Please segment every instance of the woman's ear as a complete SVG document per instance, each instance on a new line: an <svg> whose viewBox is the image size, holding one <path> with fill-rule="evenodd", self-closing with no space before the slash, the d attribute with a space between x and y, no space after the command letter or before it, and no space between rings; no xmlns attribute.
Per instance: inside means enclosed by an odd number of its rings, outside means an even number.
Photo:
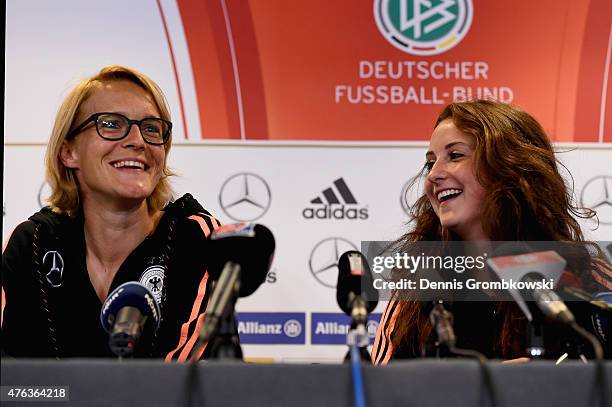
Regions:
<svg viewBox="0 0 612 407"><path fill-rule="evenodd" d="M74 143L71 143L65 140L64 140L60 148L60 159L64 165L68 168L79 169L79 162L78 155L76 151Z"/></svg>

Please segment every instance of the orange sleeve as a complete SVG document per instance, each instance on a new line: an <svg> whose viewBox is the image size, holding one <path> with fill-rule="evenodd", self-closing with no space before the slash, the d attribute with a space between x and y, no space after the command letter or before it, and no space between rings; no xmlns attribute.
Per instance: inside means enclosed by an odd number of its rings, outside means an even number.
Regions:
<svg viewBox="0 0 612 407"><path fill-rule="evenodd" d="M399 302L396 300L391 300L387 305L380 321L377 332L372 351L372 362L376 365L385 365L389 362L393 355L394 351L392 343L392 336L395 325L395 322L400 309Z"/></svg>

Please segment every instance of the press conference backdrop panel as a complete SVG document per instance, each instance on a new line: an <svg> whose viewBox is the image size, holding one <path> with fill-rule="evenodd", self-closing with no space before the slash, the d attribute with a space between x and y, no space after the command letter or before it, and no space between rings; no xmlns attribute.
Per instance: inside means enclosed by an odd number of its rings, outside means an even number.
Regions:
<svg viewBox="0 0 612 407"><path fill-rule="evenodd" d="M462 0L449 7L440 2L420 6L421 14L412 12L414 1L249 1L109 0L101 4L71 0L8 0L7 4L5 109L4 242L17 224L39 209L50 191L44 180L43 155L58 104L76 82L107 64L124 64L146 73L159 83L168 97L174 124L174 145L168 162L177 175L173 181L177 196L188 191L225 224L251 219L269 226L277 238L277 253L266 282L253 296L239 301L240 325L246 356L288 361L339 360L346 350L340 344L348 324L335 303L335 253L359 247L361 240L394 240L406 230L407 208L422 191L422 182L407 193L406 182L420 170L435 118L445 103L472 97L493 97L522 106L541 122L559 150L558 157L571 173L577 201L598 211L599 227L592 221L582 222L587 238L612 241L612 96L610 76L612 9L606 1L543 0L521 4L511 1ZM377 321L372 321L368 327L373 336ZM569 172L561 170L571 184Z"/></svg>

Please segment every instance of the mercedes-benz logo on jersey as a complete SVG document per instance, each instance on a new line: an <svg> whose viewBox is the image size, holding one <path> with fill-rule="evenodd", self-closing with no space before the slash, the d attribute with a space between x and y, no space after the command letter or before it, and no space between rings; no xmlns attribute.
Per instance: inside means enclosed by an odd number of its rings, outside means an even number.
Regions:
<svg viewBox="0 0 612 407"><path fill-rule="evenodd" d="M55 251L47 251L43 257L43 265L45 270L49 270L46 274L46 278L49 284L53 287L60 287L62 284L62 279L64 267L64 261L62 257L59 252Z"/></svg>
<svg viewBox="0 0 612 407"><path fill-rule="evenodd" d="M600 175L589 180L582 189L580 199L582 206L596 211L600 224L612 224L612 176L604 175Z"/></svg>
<svg viewBox="0 0 612 407"><path fill-rule="evenodd" d="M473 14L472 0L374 0L374 14L377 27L386 40L395 47L407 53L415 55L436 55L447 51L457 45L465 36L471 26Z"/></svg>
<svg viewBox="0 0 612 407"><path fill-rule="evenodd" d="M46 200L50 197L51 193L51 188L45 180L40 187L37 196L38 203L41 209L42 208L46 206Z"/></svg>
<svg viewBox="0 0 612 407"><path fill-rule="evenodd" d="M345 252L351 250L358 250L356 246L348 240L340 237L331 237L321 241L315 245L310 255L309 262L309 267L311 272L317 281L323 285L330 288L335 288L337 283L338 273L338 258Z"/></svg>
<svg viewBox="0 0 612 407"><path fill-rule="evenodd" d="M244 172L233 175L225 181L221 188L219 195L219 203L224 212L231 218L237 221L253 221L263 216L267 211L271 203L271 194L270 189L266 181L258 174Z"/></svg>
<svg viewBox="0 0 612 407"><path fill-rule="evenodd" d="M300 322L294 319L289 319L284 323L283 327L283 331L288 337L293 338L297 337L301 334L302 330L302 326Z"/></svg>
<svg viewBox="0 0 612 407"><path fill-rule="evenodd" d="M154 265L147 268L140 277L139 282L149 289L158 303L161 303L161 299L163 291L163 287L165 274L165 269L160 265Z"/></svg>

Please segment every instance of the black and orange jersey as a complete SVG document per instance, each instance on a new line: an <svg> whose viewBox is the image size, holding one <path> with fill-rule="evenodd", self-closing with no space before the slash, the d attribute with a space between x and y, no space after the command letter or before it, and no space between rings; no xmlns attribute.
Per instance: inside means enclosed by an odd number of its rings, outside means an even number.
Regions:
<svg viewBox="0 0 612 407"><path fill-rule="evenodd" d="M376 365L387 365L394 355L394 351L392 341L395 330L395 324L400 308L400 301L392 299L390 300L385 309L379 322L377 331L371 354L372 362Z"/></svg>
<svg viewBox="0 0 612 407"><path fill-rule="evenodd" d="M45 208L17 227L13 233L3 254L2 285L6 298L2 323L2 354L15 357L113 357L108 345L108 334L103 330L100 320L101 303L90 281L86 267L83 217L72 218L56 214ZM135 349L134 357L149 357L185 361L194 347L210 295L212 282L206 270L207 236L221 224L188 194L164 208L164 213L154 233L146 238L126 259L114 277L109 292L128 281L139 281L149 288L160 305L163 314L158 331L146 330ZM208 346L199 351L199 357L207 357Z"/></svg>
<svg viewBox="0 0 612 407"><path fill-rule="evenodd" d="M495 357L495 346L498 333L501 329L502 321L497 314L495 302L485 302L466 301L453 303L451 310L454 315L454 329L457 339L457 347L477 350L489 357ZM424 356L436 356L435 335L433 331L422 349L418 344L418 332L409 332L410 337L404 339L398 349L394 347L394 341L399 321L398 317L402 308L403 301L392 299L388 304L381 318L372 351L372 363L379 365L384 365L395 359L418 358ZM422 304L422 311L428 308L426 304ZM451 356L444 352L441 356Z"/></svg>
<svg viewBox="0 0 612 407"><path fill-rule="evenodd" d="M499 314L497 303L493 301L485 302L462 301L453 303L450 310L454 316L454 328L459 348L477 350L489 358L502 358L497 345L503 322L503 316ZM408 332L409 337L401 341L394 341L397 332L398 320L402 307L402 301L393 298L388 302L380 321L371 354L373 364L384 365L395 359L418 358L424 356L433 356L432 351L436 337L433 331L422 350L417 340L418 332ZM591 348L570 329L559 324L545 324L544 339L547 352L543 357L555 359L565 352L575 357L581 353L590 354ZM574 314L579 324L593 333L597 333L599 329L611 331L610 321L606 318L597 323L592 310L587 303L574 301L566 303ZM612 292L612 266L603 259L593 258L590 277L594 286L590 289L600 293ZM581 283L571 272L564 272L556 288L567 285L580 287ZM605 358L612 359L612 349L608 346L605 350ZM607 323L607 327L594 326L603 323ZM396 349L393 343L402 343ZM527 333L523 331L520 335L526 337ZM520 357L524 354L518 354L511 357Z"/></svg>

